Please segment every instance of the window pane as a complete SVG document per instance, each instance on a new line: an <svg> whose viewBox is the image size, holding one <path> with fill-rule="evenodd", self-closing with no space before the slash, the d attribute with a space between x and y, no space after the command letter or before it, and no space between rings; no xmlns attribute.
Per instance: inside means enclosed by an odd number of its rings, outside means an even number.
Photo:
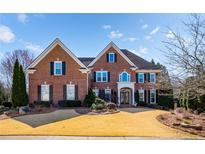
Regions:
<svg viewBox="0 0 205 154"><path fill-rule="evenodd" d="M140 73L139 75L138 73L138 82L140 83L144 83L144 74Z"/></svg>
<svg viewBox="0 0 205 154"><path fill-rule="evenodd" d="M75 86L73 85L67 85L67 100L75 100Z"/></svg>
<svg viewBox="0 0 205 154"><path fill-rule="evenodd" d="M109 102L110 100L111 102L111 89L105 89L105 101Z"/></svg>
<svg viewBox="0 0 205 154"><path fill-rule="evenodd" d="M41 100L44 101L49 101L49 85L42 85L41 88Z"/></svg>
<svg viewBox="0 0 205 154"><path fill-rule="evenodd" d="M109 55L109 62L114 62L114 55L115 54L111 53Z"/></svg>
<svg viewBox="0 0 205 154"><path fill-rule="evenodd" d="M122 76L122 81L128 81L128 78L127 73L123 73Z"/></svg>
<svg viewBox="0 0 205 154"><path fill-rule="evenodd" d="M62 73L62 63L60 62L55 62L55 74L57 75L61 75Z"/></svg>
<svg viewBox="0 0 205 154"><path fill-rule="evenodd" d="M101 74L102 73L98 72L96 74L96 81L101 81Z"/></svg>
<svg viewBox="0 0 205 154"><path fill-rule="evenodd" d="M107 72L104 72L102 73L103 79L101 80L106 81L107 81Z"/></svg>

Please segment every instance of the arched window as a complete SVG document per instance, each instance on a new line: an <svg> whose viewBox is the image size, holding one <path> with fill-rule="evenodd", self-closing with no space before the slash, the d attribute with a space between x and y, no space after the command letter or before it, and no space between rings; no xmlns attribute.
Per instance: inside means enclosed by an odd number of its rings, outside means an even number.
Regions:
<svg viewBox="0 0 205 154"><path fill-rule="evenodd" d="M129 74L125 71L123 71L120 75L120 79L119 77L120 82L130 82L130 74Z"/></svg>

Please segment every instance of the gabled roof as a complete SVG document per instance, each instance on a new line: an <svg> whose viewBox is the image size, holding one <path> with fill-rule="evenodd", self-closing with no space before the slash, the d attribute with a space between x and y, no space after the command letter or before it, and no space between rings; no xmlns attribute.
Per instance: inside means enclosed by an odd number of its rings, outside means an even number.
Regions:
<svg viewBox="0 0 205 154"><path fill-rule="evenodd" d="M84 68L87 69L87 68L73 53L59 40L61 39L56 38L41 54L36 58L34 60L26 69L26 70L34 68L50 51L57 45L61 46L68 54L69 55L82 67L80 68Z"/></svg>
<svg viewBox="0 0 205 154"><path fill-rule="evenodd" d="M123 53L124 54L139 68L137 69L159 69L161 68L157 68L159 67L153 64L154 63L149 62L146 60L140 57L126 49L121 49L121 50Z"/></svg>
<svg viewBox="0 0 205 154"><path fill-rule="evenodd" d="M87 66L96 58L94 57L78 57L79 60L86 66Z"/></svg>
<svg viewBox="0 0 205 154"><path fill-rule="evenodd" d="M121 50L112 42L110 42L96 57L88 66L89 67L93 65L107 50L111 47L112 47L126 60L132 67L136 67L137 68L135 64L126 56L125 57L125 53L124 55Z"/></svg>

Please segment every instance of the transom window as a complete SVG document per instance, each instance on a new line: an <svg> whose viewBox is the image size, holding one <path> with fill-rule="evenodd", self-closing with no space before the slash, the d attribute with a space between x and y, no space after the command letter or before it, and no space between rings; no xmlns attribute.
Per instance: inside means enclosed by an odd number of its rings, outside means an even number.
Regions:
<svg viewBox="0 0 205 154"><path fill-rule="evenodd" d="M41 101L49 101L49 85L41 85Z"/></svg>
<svg viewBox="0 0 205 154"><path fill-rule="evenodd" d="M150 73L150 83L156 83L156 73Z"/></svg>
<svg viewBox="0 0 205 154"><path fill-rule="evenodd" d="M54 64L54 75L62 75L62 61L55 61Z"/></svg>
<svg viewBox="0 0 205 154"><path fill-rule="evenodd" d="M144 83L144 73L138 73L138 83Z"/></svg>
<svg viewBox="0 0 205 154"><path fill-rule="evenodd" d="M150 103L156 103L156 90L150 90Z"/></svg>
<svg viewBox="0 0 205 154"><path fill-rule="evenodd" d="M108 72L106 71L97 71L96 74L96 82L108 82Z"/></svg>
<svg viewBox="0 0 205 154"><path fill-rule="evenodd" d="M144 102L144 90L139 90L139 102Z"/></svg>
<svg viewBox="0 0 205 154"><path fill-rule="evenodd" d="M123 71L120 75L120 79L119 77L120 82L130 82L130 74L129 74L125 71Z"/></svg>
<svg viewBox="0 0 205 154"><path fill-rule="evenodd" d="M109 60L108 58L109 62L110 63L114 63L115 61L115 53L109 53Z"/></svg>

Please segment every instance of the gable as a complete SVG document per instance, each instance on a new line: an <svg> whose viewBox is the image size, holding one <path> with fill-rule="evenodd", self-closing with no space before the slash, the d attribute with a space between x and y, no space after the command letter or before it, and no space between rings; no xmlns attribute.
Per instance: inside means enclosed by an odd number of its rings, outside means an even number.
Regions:
<svg viewBox="0 0 205 154"><path fill-rule="evenodd" d="M131 67L133 67L137 68L135 64L131 61L130 60L127 56L125 56L119 48L112 42L110 42L96 57L88 66L89 67L93 66L102 56L105 56L106 52L113 50L114 51L118 54L129 64L130 64Z"/></svg>
<svg viewBox="0 0 205 154"><path fill-rule="evenodd" d="M72 53L58 38L54 40L40 55L26 68L26 70L35 68L39 62L45 58L51 51L53 51L54 48L59 47L74 60L78 63L79 66L80 64L80 67L87 70L87 67ZM54 55L57 57L58 57L58 54Z"/></svg>

